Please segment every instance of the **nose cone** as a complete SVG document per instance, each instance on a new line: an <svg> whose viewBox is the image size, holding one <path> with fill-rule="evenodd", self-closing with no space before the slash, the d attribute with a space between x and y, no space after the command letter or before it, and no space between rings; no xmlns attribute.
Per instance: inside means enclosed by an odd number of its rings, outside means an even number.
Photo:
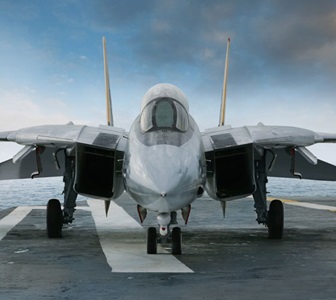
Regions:
<svg viewBox="0 0 336 300"><path fill-rule="evenodd" d="M171 212L186 206L197 197L197 190L201 183L201 170L199 160L196 156L190 154L181 147L166 145L159 145L146 148L146 153L134 153L130 159L127 184L129 193L139 204L149 209L160 212Z"/></svg>

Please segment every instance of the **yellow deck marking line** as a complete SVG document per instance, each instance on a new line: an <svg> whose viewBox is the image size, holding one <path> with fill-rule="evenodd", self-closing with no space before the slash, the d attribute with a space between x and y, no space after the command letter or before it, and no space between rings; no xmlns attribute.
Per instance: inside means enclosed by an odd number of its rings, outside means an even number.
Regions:
<svg viewBox="0 0 336 300"><path fill-rule="evenodd" d="M270 197L269 198L268 196L267 201L271 201L277 199L281 200L284 203L291 205L308 208L313 209L322 210L326 210L332 212L336 212L336 206L334 206L322 205L313 203L301 202L296 200L286 199L282 199Z"/></svg>

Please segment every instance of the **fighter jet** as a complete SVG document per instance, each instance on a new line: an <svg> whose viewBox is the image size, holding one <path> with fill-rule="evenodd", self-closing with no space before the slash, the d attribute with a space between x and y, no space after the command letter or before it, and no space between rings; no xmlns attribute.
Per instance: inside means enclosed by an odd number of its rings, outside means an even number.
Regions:
<svg viewBox="0 0 336 300"><path fill-rule="evenodd" d="M15 142L25 147L11 159L0 164L0 180L56 176L63 176L64 186L64 196L63 209L59 200L53 199L48 201L46 215L47 231L49 238L58 238L62 236L62 228L64 224L73 222L77 195L83 195L105 201L106 214L109 208L109 203L126 192L135 202L142 223L149 211L156 213L159 230L155 227L149 227L147 234L147 254L157 254L157 242L172 244L172 254L182 254L181 228L177 226L177 212L181 211L185 223L187 223L192 203L206 192L212 198L220 202L224 212L226 202L252 195L254 199L257 223L268 226L268 236L272 239L281 239L283 234L284 218L283 203L279 200L274 200L268 205L266 197L267 176L299 178L319 180L336 180L336 167L328 163L319 160L305 147L318 143L336 143L336 134L328 134L295 127L257 125L232 128L224 124L228 67L228 60L230 40L228 41L219 125L201 132L189 111L189 105L187 97L179 88L171 84L161 83L150 88L143 97L140 113L128 131L115 127L113 120L105 37L103 40L103 51L106 87L107 124L94 127L70 123L66 125L48 125L31 127L7 132L0 132L0 141Z"/></svg>

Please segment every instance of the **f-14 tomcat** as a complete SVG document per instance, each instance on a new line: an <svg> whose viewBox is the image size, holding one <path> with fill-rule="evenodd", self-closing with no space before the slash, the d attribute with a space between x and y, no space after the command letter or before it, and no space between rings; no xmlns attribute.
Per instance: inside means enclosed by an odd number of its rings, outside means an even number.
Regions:
<svg viewBox="0 0 336 300"><path fill-rule="evenodd" d="M220 201L224 211L226 201L237 199L253 195L258 223L267 225L269 238L282 239L284 218L283 205L280 200L273 200L268 207L266 196L267 176L294 177L319 180L336 180L336 167L317 159L306 147L317 143L336 142L336 134L326 134L293 127L256 125L234 128L224 125L225 101L229 43L228 43L219 126L207 130L201 133L195 121L189 113L189 104L186 96L179 88L170 84L158 84L148 90L142 100L140 113L128 132L113 126L113 122L105 39L103 38L108 124L95 127L70 124L66 125L49 125L26 128L14 131L0 133L0 141L9 141L24 145L23 149L10 160L0 164L0 179L58 176L63 175L65 184L63 210L59 201L51 198L47 205L47 233L50 238L62 237L62 224L72 223L78 194L104 200L107 213L110 201L117 198L125 191L137 204L137 209L142 223L148 210L156 212L159 231L154 227L149 227L147 234L147 254L157 253L157 242L172 242L172 254L181 254L181 230L176 225L176 211L181 210L183 218L187 223L192 203L206 191L211 198Z"/></svg>

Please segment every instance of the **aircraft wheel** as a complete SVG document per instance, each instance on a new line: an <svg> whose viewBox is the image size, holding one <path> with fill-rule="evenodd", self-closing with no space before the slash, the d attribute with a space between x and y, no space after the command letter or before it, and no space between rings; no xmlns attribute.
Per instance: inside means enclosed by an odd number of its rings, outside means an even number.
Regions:
<svg viewBox="0 0 336 300"><path fill-rule="evenodd" d="M149 227L147 231L147 254L156 254L157 252L157 232L155 227Z"/></svg>
<svg viewBox="0 0 336 300"><path fill-rule="evenodd" d="M51 238L60 238L62 237L63 217L60 201L56 199L52 199L48 201L47 208L47 229L48 237Z"/></svg>
<svg viewBox="0 0 336 300"><path fill-rule="evenodd" d="M172 254L174 255L178 255L182 254L182 238L181 229L178 227L174 227L172 231Z"/></svg>
<svg viewBox="0 0 336 300"><path fill-rule="evenodd" d="M284 214L283 203L279 200L273 200L270 204L269 210L268 213L268 219L267 223L269 236L267 236L271 239L281 239L283 235L284 219Z"/></svg>

